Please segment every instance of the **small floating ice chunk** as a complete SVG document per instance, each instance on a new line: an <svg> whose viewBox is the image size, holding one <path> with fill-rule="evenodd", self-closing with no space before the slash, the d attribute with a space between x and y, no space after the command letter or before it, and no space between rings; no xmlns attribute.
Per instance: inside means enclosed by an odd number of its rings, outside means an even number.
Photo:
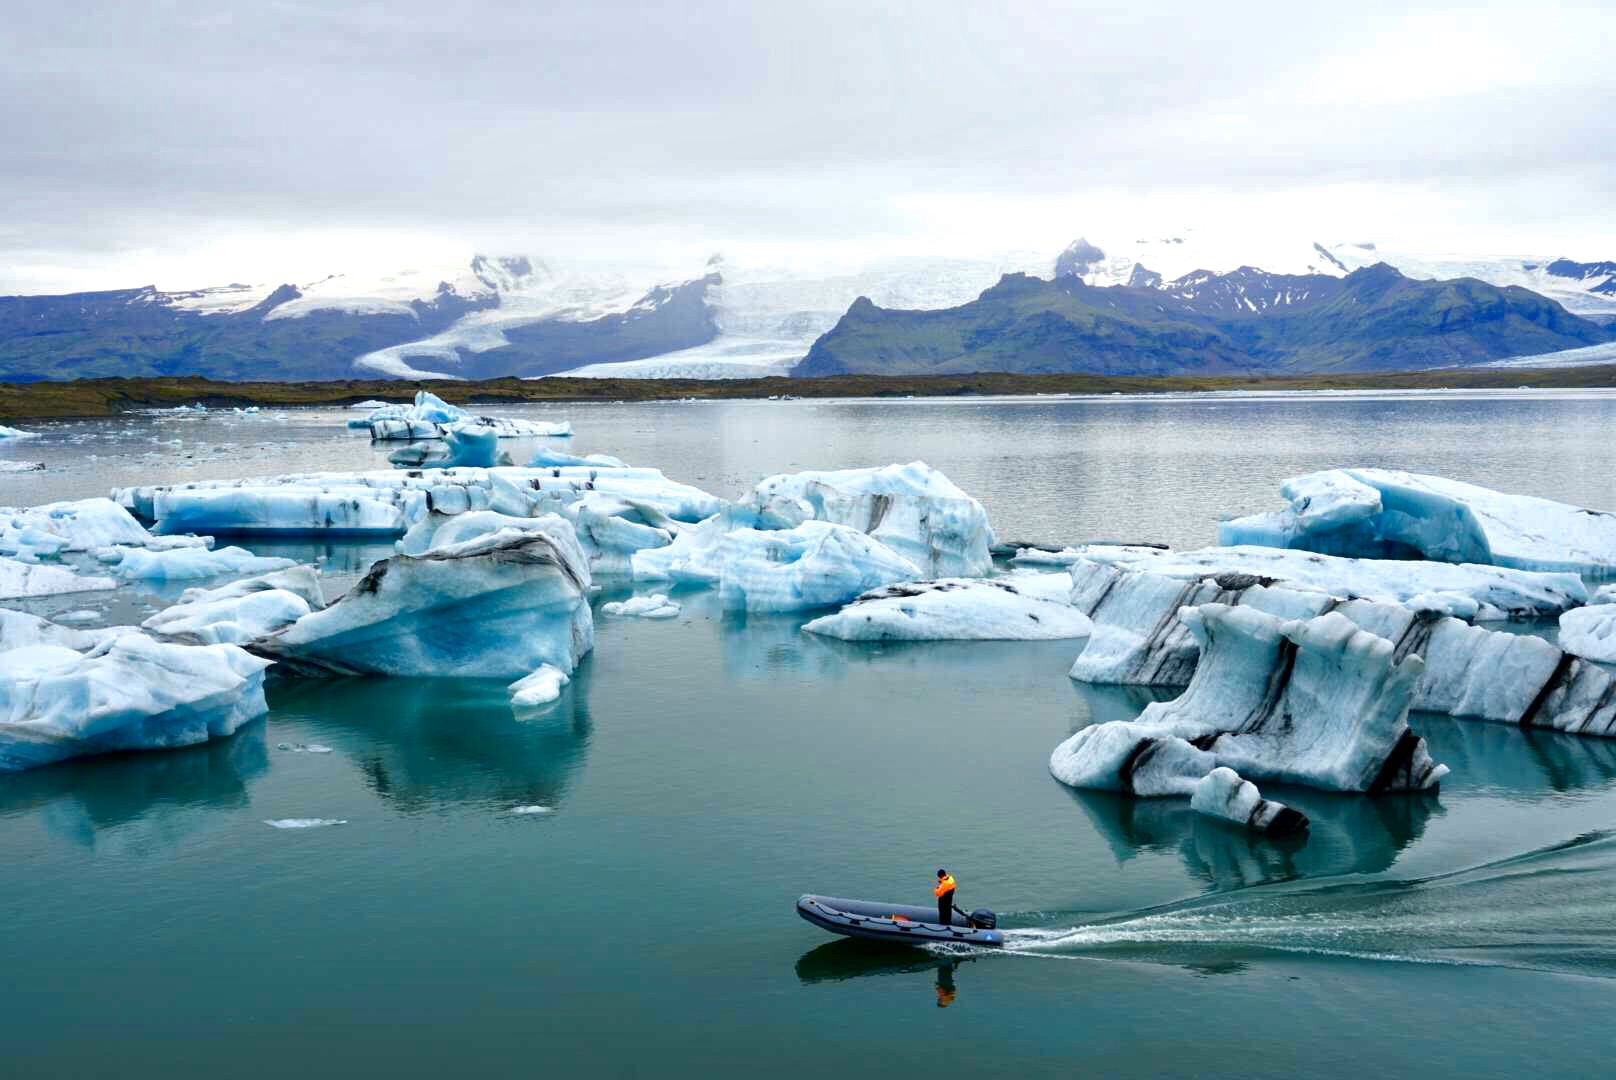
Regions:
<svg viewBox="0 0 1616 1080"><path fill-rule="evenodd" d="M121 560L112 566L112 571L120 577L160 582L201 579L227 573L260 573L294 566L293 560L279 557L259 557L237 546L213 550L197 546L163 551L150 551L140 548L123 548Z"/></svg>
<svg viewBox="0 0 1616 1080"><path fill-rule="evenodd" d="M22 472L43 471L46 467L44 462L21 461L8 459L0 459L0 473L11 472Z"/></svg>
<svg viewBox="0 0 1616 1080"><path fill-rule="evenodd" d="M9 439L26 439L39 437L38 433L23 430L10 427L4 425L0 425L0 440Z"/></svg>
<svg viewBox="0 0 1616 1080"><path fill-rule="evenodd" d="M1220 765L1196 784L1191 796L1191 808L1194 812L1228 821L1255 831L1276 835L1289 835L1308 829L1308 820L1304 815L1280 803L1263 798L1256 785L1242 778L1232 769Z"/></svg>
<svg viewBox="0 0 1616 1080"><path fill-rule="evenodd" d="M100 621L103 617L101 613L90 609L79 609L54 616L54 622L66 625L80 625Z"/></svg>
<svg viewBox="0 0 1616 1080"><path fill-rule="evenodd" d="M333 752L333 748L320 744L287 743L283 742L277 744L277 749L289 752L303 752L315 754L325 754Z"/></svg>
<svg viewBox="0 0 1616 1080"><path fill-rule="evenodd" d="M549 704L559 699L563 688L571 679L566 673L549 664L543 664L532 673L509 685L511 705L518 708L533 708Z"/></svg>
<svg viewBox="0 0 1616 1080"><path fill-rule="evenodd" d="M601 606L604 614L612 615L631 616L652 619L663 619L676 617L682 609L678 603L670 601L665 594L654 594L649 596L637 596L625 601L609 602Z"/></svg>
<svg viewBox="0 0 1616 1080"><path fill-rule="evenodd" d="M509 813L517 815L546 815L554 812L554 808L544 805L532 804L530 805L522 805L510 808Z"/></svg>
<svg viewBox="0 0 1616 1080"><path fill-rule="evenodd" d="M834 614L815 619L802 627L807 632L849 640L1049 640L1087 637L1093 629L1089 618L1064 600L1045 599L1023 593L1013 579L947 579L936 581L897 584L867 592Z"/></svg>
<svg viewBox="0 0 1616 1080"><path fill-rule="evenodd" d="M314 818L286 818L282 819L264 819L264 824L277 829L302 829L317 828L341 825L348 823L346 819Z"/></svg>

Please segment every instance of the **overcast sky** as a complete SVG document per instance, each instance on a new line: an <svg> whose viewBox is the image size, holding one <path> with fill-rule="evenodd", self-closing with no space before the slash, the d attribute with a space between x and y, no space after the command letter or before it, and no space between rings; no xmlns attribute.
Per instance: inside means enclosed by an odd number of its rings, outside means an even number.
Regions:
<svg viewBox="0 0 1616 1080"><path fill-rule="evenodd" d="M1392 250L1616 258L1616 7L1468 6L1241 4L819 3L395 0L380 4L179 2L116 5L9 0L1 25L0 292L59 291L152 283L175 289L232 280L299 280L353 265L402 265L482 250L569 259L693 260L717 249L744 258L1058 249L1075 236L1202 227L1327 241L1370 240Z"/></svg>

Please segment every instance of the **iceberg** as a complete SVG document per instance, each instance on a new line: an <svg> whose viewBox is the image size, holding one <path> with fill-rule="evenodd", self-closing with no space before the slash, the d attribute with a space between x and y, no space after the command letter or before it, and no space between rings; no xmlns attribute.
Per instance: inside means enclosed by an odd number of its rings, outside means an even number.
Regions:
<svg viewBox="0 0 1616 1080"><path fill-rule="evenodd" d="M117 636L83 653L57 643L25 646L0 653L0 771L26 769L88 754L186 746L232 734L243 724L267 712L262 683L267 662L231 645L194 646L159 642L136 633Z"/></svg>
<svg viewBox="0 0 1616 1080"><path fill-rule="evenodd" d="M26 563L0 554L0 600L10 600L28 597L95 591L115 588L118 582L108 577L80 575L64 567Z"/></svg>
<svg viewBox="0 0 1616 1080"><path fill-rule="evenodd" d="M466 676L514 679L548 664L567 674L593 645L593 624L588 599L591 583L587 561L568 522L554 515L535 521L529 530L505 529L415 555L398 555L376 563L367 575L337 601L247 645L255 653L281 662L290 673L308 675Z"/></svg>
<svg viewBox="0 0 1616 1080"><path fill-rule="evenodd" d="M161 582L191 580L226 574L259 573L287 568L296 564L288 558L256 556L242 548L230 547L214 550L201 547L184 547L166 550L149 550L142 548L121 547L110 549L108 554L118 559L109 569L122 578Z"/></svg>
<svg viewBox="0 0 1616 1080"><path fill-rule="evenodd" d="M1523 570L1559 571L1596 576L1616 575L1616 513L1588 509L1536 497L1512 495L1445 478L1384 469L1363 468L1327 470L1286 480L1280 494L1291 503L1285 510L1224 521L1220 527L1220 544L1301 549L1336 555L1375 557L1412 555L1432 561L1493 565Z"/></svg>
<svg viewBox="0 0 1616 1080"><path fill-rule="evenodd" d="M1602 603L1598 605L1568 611L1559 617L1559 646L1568 653L1593 661L1616 665L1616 604Z"/></svg>
<svg viewBox="0 0 1616 1080"><path fill-rule="evenodd" d="M621 460L606 454L593 454L582 456L551 448L541 447L533 455L527 465L532 468L563 466L584 466L619 469L628 467Z"/></svg>
<svg viewBox="0 0 1616 1080"><path fill-rule="evenodd" d="M1587 602L1587 587L1575 573L1535 572L1490 566L1386 559L1351 558L1257 546L1216 547L1187 552L1153 551L1141 558L1135 548L1088 547L1083 561L1104 563L1187 581L1222 578L1323 594L1343 599L1361 599L1407 606L1420 610L1437 610L1471 621L1531 620L1548 617Z"/></svg>
<svg viewBox="0 0 1616 1080"><path fill-rule="evenodd" d="M545 664L530 674L509 685L511 705L518 710L541 707L550 704L559 699L563 688L570 682L570 675L551 665Z"/></svg>
<svg viewBox="0 0 1616 1080"><path fill-rule="evenodd" d="M1547 727L1575 733L1616 735L1616 680L1595 666L1578 662L1544 639L1475 627L1438 609L1353 600L1263 583L1253 575L1229 574L1189 581L1126 565L1080 562L1072 568L1074 606L1088 614L1096 628L1070 671L1072 678L1091 683L1170 687L1190 684L1199 659L1199 643L1181 617L1181 609L1211 603L1251 608L1287 619L1310 618L1335 611L1368 631L1393 642L1399 656L1420 655L1426 664L1415 691L1414 708L1464 718Z"/></svg>
<svg viewBox="0 0 1616 1080"><path fill-rule="evenodd" d="M678 603L673 602L664 594L655 594L648 596L637 596L626 601L608 602L602 606L602 612L609 615L637 617L652 619L663 619L676 617L680 613L681 607Z"/></svg>
<svg viewBox="0 0 1616 1080"><path fill-rule="evenodd" d="M159 637L200 644L241 644L274 632L325 606L318 579L311 567L295 566L290 569L232 583L216 589L187 589L178 603L145 620L141 626Z"/></svg>
<svg viewBox="0 0 1616 1080"><path fill-rule="evenodd" d="M866 592L836 613L818 618L802 626L807 632L854 641L887 640L1048 640L1087 637L1093 628L1089 618L1063 598L1054 601L1025 593L1012 579L947 579L893 585Z"/></svg>
<svg viewBox="0 0 1616 1080"><path fill-rule="evenodd" d="M724 608L754 612L787 612L840 605L873 588L919 578L922 573L906 559L859 530L814 519L789 530L767 531L740 528L726 534L713 552L720 603Z"/></svg>
<svg viewBox="0 0 1616 1080"><path fill-rule="evenodd" d="M368 426L373 440L444 439L451 430L466 427L488 428L498 438L543 437L569 437L574 433L569 422L552 423L511 418L471 415L464 410L448 404L429 392L419 391L412 405L383 405L373 410L362 424L350 422L350 426Z"/></svg>
<svg viewBox="0 0 1616 1080"><path fill-rule="evenodd" d="M0 440L7 439L14 439L19 440L40 437L37 433L0 425Z"/></svg>
<svg viewBox="0 0 1616 1080"><path fill-rule="evenodd" d="M0 554L18 556L29 562L67 552L80 552L113 545L145 546L155 539L126 509L108 498L91 498L82 500L58 502L25 508L0 507Z"/></svg>
<svg viewBox="0 0 1616 1080"><path fill-rule="evenodd" d="M400 536L432 512L448 515L491 509L515 516L529 516L578 502L591 493L614 496L691 524L723 510L726 502L699 489L669 480L653 468L602 469L594 466L541 468L456 468L314 473L119 489L112 493L118 504L153 522L159 533L198 532L221 534Z"/></svg>
<svg viewBox="0 0 1616 1080"><path fill-rule="evenodd" d="M807 521L823 521L852 528L869 535L916 566L926 577L981 577L990 573L993 537L984 508L941 473L918 461L905 465L835 471L812 471L772 476L760 482L741 504L778 528L790 528Z"/></svg>
<svg viewBox="0 0 1616 1080"><path fill-rule="evenodd" d="M1256 786L1226 766L1219 766L1196 783L1191 795L1191 811L1210 817L1225 820L1255 831L1275 835L1288 835L1307 830L1309 822L1303 814L1280 803L1264 799Z"/></svg>
<svg viewBox="0 0 1616 1080"><path fill-rule="evenodd" d="M1137 720L1102 723L1079 731L1056 748L1049 767L1056 778L1071 785L1143 795L1193 795L1198 784L1219 765L1243 776L1341 791L1376 792L1434 790L1448 770L1432 761L1423 740L1408 728L1407 718L1423 663L1418 656L1397 657L1394 645L1334 612L1307 619L1283 619L1255 609L1211 603L1178 614L1199 645L1203 658L1183 696L1147 706Z"/></svg>
<svg viewBox="0 0 1616 1080"><path fill-rule="evenodd" d="M494 428L482 424L464 423L446 428L443 433L444 448L440 450L421 447L405 447L389 455L389 461L396 466L422 468L467 467L493 467L501 463L498 445L498 435ZM510 463L507 455L505 463Z"/></svg>

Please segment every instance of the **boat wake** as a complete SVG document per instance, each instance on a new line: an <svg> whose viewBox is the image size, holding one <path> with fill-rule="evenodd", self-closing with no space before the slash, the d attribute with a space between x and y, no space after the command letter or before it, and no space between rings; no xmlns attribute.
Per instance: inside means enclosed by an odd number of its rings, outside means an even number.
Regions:
<svg viewBox="0 0 1616 1080"><path fill-rule="evenodd" d="M1005 953L1073 958L1154 960L1218 968L1277 952L1409 963L1504 966L1616 979L1616 831L1601 831L1467 869L1421 879L1303 880L1223 892L1075 926L1036 926L1006 931ZM1062 917L1044 911L1039 916L1052 922Z"/></svg>

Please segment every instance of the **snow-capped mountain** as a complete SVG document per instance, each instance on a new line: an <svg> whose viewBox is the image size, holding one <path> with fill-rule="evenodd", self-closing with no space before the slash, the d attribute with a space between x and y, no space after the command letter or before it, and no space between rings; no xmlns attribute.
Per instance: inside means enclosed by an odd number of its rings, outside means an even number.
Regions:
<svg viewBox="0 0 1616 1080"><path fill-rule="evenodd" d="M1182 228L1153 237L1080 238L1062 249L970 257L894 257L855 261L764 264L713 257L703 265L581 267L523 257L478 255L453 265L428 264L386 273L319 273L299 283L224 285L178 292L147 288L58 296L0 297L0 379L192 374L231 379L323 379L374 376L464 378L566 374L594 377L725 378L780 374L792 369L862 296L884 310L927 311L968 305L1010 273L1161 292L1180 310L1220 318L1317 305L1333 298L1346 274L1384 261L1412 279L1477 278L1489 284L1522 286L1600 321L1616 323L1616 262L1578 262L1561 258L1484 258L1397 254L1366 244L1217 234Z"/></svg>

